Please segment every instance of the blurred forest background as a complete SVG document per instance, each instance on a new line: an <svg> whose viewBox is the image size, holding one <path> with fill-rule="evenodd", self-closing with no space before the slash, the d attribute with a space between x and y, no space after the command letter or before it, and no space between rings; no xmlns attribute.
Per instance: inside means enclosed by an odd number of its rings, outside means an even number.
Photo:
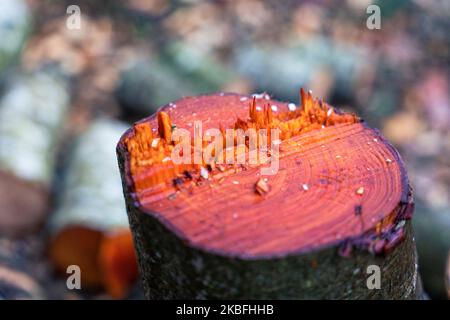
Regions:
<svg viewBox="0 0 450 320"><path fill-rule="evenodd" d="M115 145L121 133L133 121L153 113L160 106L183 96L218 91L230 91L244 93L266 92L277 99L298 103L298 89L303 86L333 105L359 113L371 126L379 128L399 150L406 164L415 195L416 209L414 219L420 269L426 291L431 298L447 298L450 267L447 262L450 245L450 100L449 92L450 2L445 0L382 1L354 0L339 1L253 0L229 1L163 0L91 1L1 0L0 8L0 298L100 299L112 297L142 298L138 285L129 291L113 285L107 289L67 291L65 273L58 269L50 244L59 231L69 226L83 225L106 234L127 223L119 179L116 175ZM368 30L366 8L373 3L381 7L381 30ZM81 8L81 29L67 28L67 7L75 4Z"/></svg>

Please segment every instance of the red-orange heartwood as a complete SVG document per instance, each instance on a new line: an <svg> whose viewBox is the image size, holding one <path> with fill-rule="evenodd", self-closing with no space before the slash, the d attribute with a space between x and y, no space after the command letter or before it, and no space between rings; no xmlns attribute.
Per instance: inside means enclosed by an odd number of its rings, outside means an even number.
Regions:
<svg viewBox="0 0 450 320"><path fill-rule="evenodd" d="M265 95L216 94L185 98L162 107L157 114L138 122L121 137L117 150L127 208L147 298L420 298L421 292L417 269L415 246L410 223L413 207L412 195L405 169L399 154L382 136L355 115L342 112L317 99L301 90L301 106L276 101ZM171 157L175 146L172 135L182 127L194 136L194 124L201 120L203 132L212 128L219 128L225 142L225 130L279 129L278 153L272 152L270 142L267 148L267 157L258 158L259 163L222 163L219 152L213 152L215 161L209 162L176 164ZM366 284L368 265L379 265L382 273L381 290L369 290ZM276 174L262 175L260 169L268 164L268 159L279 161ZM250 152L247 139L244 148L236 148L233 154ZM190 152L200 151L193 138ZM200 146L201 151L207 148L209 141L202 140Z"/></svg>

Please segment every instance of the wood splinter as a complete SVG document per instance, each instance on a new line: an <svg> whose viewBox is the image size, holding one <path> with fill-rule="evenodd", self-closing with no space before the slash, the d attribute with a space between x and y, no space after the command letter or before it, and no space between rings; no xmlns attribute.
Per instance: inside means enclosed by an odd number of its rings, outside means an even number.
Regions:
<svg viewBox="0 0 450 320"><path fill-rule="evenodd" d="M142 120L123 135L118 144L117 151L127 209L137 252L145 293L148 298L171 299L242 298L246 299L307 298L330 299L412 299L421 298L416 252L410 221L413 209L413 198L404 166L399 154L381 135L353 114L344 113L315 98L301 90L301 106L276 101L262 95L246 96L234 94L218 94L184 98L162 108L158 114ZM222 163L219 152L214 155L214 165L174 162L170 155L175 146L169 139L172 122L194 135L194 121L202 121L203 131L216 128L221 132L231 131L232 138L240 130L279 129L279 143L267 146L267 155L273 154L273 145L279 146L278 169L270 178L270 188L260 174L261 168L268 166L267 157L259 157L257 164ZM366 269L370 265L378 265L382 273L382 284L379 290L368 290ZM142 127L161 140L157 148L150 148ZM204 140L199 151L192 138L188 156L205 150L209 144ZM249 145L247 141L242 152L249 156Z"/></svg>
<svg viewBox="0 0 450 320"><path fill-rule="evenodd" d="M264 181L266 180L261 178L256 182L255 186L255 190L258 194L263 195L269 192L270 191L270 187L266 181Z"/></svg>

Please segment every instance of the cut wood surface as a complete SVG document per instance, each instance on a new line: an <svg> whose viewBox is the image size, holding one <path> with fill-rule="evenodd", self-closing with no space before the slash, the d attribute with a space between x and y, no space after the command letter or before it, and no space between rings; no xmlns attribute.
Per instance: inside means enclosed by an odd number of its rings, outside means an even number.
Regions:
<svg viewBox="0 0 450 320"><path fill-rule="evenodd" d="M27 232L35 231L36 227L43 223L44 218L47 214L49 209L49 190L45 187L38 183L27 181L18 177L11 173L0 170L0 201L0 232L3 234L16 236L23 235Z"/></svg>
<svg viewBox="0 0 450 320"><path fill-rule="evenodd" d="M264 94L255 97L231 94L221 94L185 98L161 108L158 115L142 120L124 134L117 148L128 212L138 254L146 294L150 298L410 298L420 298L414 240L409 221L413 207L412 197L403 163L398 153L379 133L353 115L344 113L302 92L302 105L299 109L290 104L272 100ZM279 169L277 174L262 176L259 169L268 163L236 165L176 165L168 156L173 149L165 125L169 120L171 129L183 128L194 134L194 122L201 119L204 132L211 128L280 128ZM366 285L366 267L374 263L381 267L384 285L380 290L369 290Z"/></svg>

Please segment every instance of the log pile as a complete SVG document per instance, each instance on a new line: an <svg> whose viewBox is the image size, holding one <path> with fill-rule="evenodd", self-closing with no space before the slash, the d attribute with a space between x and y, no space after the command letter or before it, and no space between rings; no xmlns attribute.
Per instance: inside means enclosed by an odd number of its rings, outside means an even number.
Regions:
<svg viewBox="0 0 450 320"><path fill-rule="evenodd" d="M41 71L33 74L17 76L9 82L9 86L0 101L0 194L0 232L7 235L20 236L37 230L43 223L49 211L49 201L56 157L56 152L59 134L68 109L69 97L65 82L56 73Z"/></svg>
<svg viewBox="0 0 450 320"><path fill-rule="evenodd" d="M81 268L81 283L84 289L104 288L113 298L122 298L128 294L137 277L137 271L136 260L124 204L120 196L121 192L119 173L117 169L114 152L114 143L126 126L122 123L117 121L101 119L94 122L87 131L80 136L69 154L69 158L62 188L56 211L51 218L49 228L51 235L49 250L50 257L57 271L66 275L67 266L76 265Z"/></svg>

